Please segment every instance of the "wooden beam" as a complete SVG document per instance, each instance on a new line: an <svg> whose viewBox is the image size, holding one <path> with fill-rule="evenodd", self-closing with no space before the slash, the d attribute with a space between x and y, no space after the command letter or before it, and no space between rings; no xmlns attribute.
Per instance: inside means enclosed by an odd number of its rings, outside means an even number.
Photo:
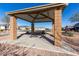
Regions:
<svg viewBox="0 0 79 59"><path fill-rule="evenodd" d="M39 18L35 18L38 19L46 19L47 18L48 20L48 17L41 17Z"/></svg>
<svg viewBox="0 0 79 59"><path fill-rule="evenodd" d="M54 31L55 31L54 27L54 23L52 21L52 30L51 30L53 37L54 35Z"/></svg>
<svg viewBox="0 0 79 59"><path fill-rule="evenodd" d="M30 14L26 14L29 16L34 19L36 19L39 15L40 14L36 14L35 18L33 15L32 17L33 13L32 15Z"/></svg>
<svg viewBox="0 0 79 59"><path fill-rule="evenodd" d="M54 13L54 33L55 41L55 45L61 47L62 41L61 42L62 38L61 39L62 30L61 32L62 25L61 20L62 22L61 18L62 20L61 16L62 18L62 12L61 14L62 10L61 8L55 8Z"/></svg>
<svg viewBox="0 0 79 59"><path fill-rule="evenodd" d="M37 14L34 18L36 19L39 15L41 13Z"/></svg>
<svg viewBox="0 0 79 59"><path fill-rule="evenodd" d="M17 26L16 21L16 17L12 16L10 16L10 39L15 40L17 39Z"/></svg>
<svg viewBox="0 0 79 59"><path fill-rule="evenodd" d="M36 21L33 23L44 23L47 22L45 23L49 22L53 22L51 21ZM31 23L32 23L32 22L31 21Z"/></svg>
<svg viewBox="0 0 79 59"><path fill-rule="evenodd" d="M13 16L22 20L26 20L24 21L32 22L28 20L20 17L18 16L13 15Z"/></svg>
<svg viewBox="0 0 79 59"><path fill-rule="evenodd" d="M34 17L30 14L26 14L29 16L34 19Z"/></svg>
<svg viewBox="0 0 79 59"><path fill-rule="evenodd" d="M33 35L34 32L34 22L32 22L31 25L31 31Z"/></svg>
<svg viewBox="0 0 79 59"><path fill-rule="evenodd" d="M47 11L48 17L49 15L49 11Z"/></svg>
<svg viewBox="0 0 79 59"><path fill-rule="evenodd" d="M41 15L52 20L54 19L50 17L49 16L42 13L39 15Z"/></svg>
<svg viewBox="0 0 79 59"><path fill-rule="evenodd" d="M34 17L33 18L33 19L31 23L31 31L33 35L35 29L34 26L35 19L37 18L39 14L38 14Z"/></svg>
<svg viewBox="0 0 79 59"><path fill-rule="evenodd" d="M35 21L39 15L40 14L36 14L36 16L34 18L32 15L28 14L28 16L32 17L32 22L36 22Z"/></svg>

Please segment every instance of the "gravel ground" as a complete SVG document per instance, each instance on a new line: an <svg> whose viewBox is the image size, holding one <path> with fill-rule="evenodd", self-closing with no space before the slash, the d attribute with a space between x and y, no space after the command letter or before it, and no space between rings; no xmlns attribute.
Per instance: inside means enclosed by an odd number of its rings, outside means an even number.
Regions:
<svg viewBox="0 0 79 59"><path fill-rule="evenodd" d="M66 42L62 41L62 46L63 44L62 48L54 46L53 44L54 38L47 34L45 34L45 35L41 37L40 35L31 37L31 35L24 34L22 34L26 32L19 32L18 31L17 36L21 36L20 35L22 36L20 37L16 40L12 40L8 39L4 40L0 40L0 44L1 43L14 44L23 46L28 47L38 48L45 49L52 51L57 51L62 53L63 52L73 54L77 54L76 51L69 46L68 46ZM49 38L51 39L48 39ZM51 41L52 41L52 42L51 43Z"/></svg>

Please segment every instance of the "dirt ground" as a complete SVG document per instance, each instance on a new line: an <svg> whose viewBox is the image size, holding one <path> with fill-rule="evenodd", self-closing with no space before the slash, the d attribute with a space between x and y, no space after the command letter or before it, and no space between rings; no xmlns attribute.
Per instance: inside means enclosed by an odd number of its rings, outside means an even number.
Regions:
<svg viewBox="0 0 79 59"><path fill-rule="evenodd" d="M8 36L2 36L1 35L0 40L8 39L10 37Z"/></svg>
<svg viewBox="0 0 79 59"><path fill-rule="evenodd" d="M9 31L3 31L5 32L0 32L0 40L7 39L9 39Z"/></svg>
<svg viewBox="0 0 79 59"><path fill-rule="evenodd" d="M78 32L74 32L74 33L73 37L65 36L63 36L63 40L68 43L69 43L69 47L70 46L74 49L79 53L79 33Z"/></svg>
<svg viewBox="0 0 79 59"><path fill-rule="evenodd" d="M78 32L74 32L74 36L72 37L62 35L63 40L68 43L69 43L70 48L71 47L79 53L79 33ZM4 40L5 38L5 40L10 38L9 35L4 35L6 36L0 36L0 40ZM0 32L0 34L1 34L1 33Z"/></svg>

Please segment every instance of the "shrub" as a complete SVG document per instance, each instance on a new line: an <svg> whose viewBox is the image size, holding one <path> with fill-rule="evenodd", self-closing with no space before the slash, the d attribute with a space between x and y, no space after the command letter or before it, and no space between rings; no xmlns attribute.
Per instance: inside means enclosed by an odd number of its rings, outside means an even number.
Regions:
<svg viewBox="0 0 79 59"><path fill-rule="evenodd" d="M1 32L4 30L0 29L0 33Z"/></svg>
<svg viewBox="0 0 79 59"><path fill-rule="evenodd" d="M73 36L73 32L69 31L68 32L64 32L63 35L68 36Z"/></svg>

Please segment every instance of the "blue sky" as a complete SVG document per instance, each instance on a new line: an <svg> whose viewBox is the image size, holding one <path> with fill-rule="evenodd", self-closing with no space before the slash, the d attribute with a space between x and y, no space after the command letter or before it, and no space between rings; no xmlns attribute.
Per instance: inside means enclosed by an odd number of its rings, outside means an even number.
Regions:
<svg viewBox="0 0 79 59"><path fill-rule="evenodd" d="M45 4L47 3L0 3L0 20L2 20L5 15L6 12L12 11L25 8L36 6ZM78 12L79 12L79 4L77 3L69 3L68 5L64 10L62 14L62 25L63 27L67 25L72 25L74 24L70 22L69 19L71 16ZM46 23L35 23L36 25L34 26L38 27L36 26L42 27L51 28L52 27L52 23L50 22ZM24 21L20 19L17 19L17 24L20 25L29 26L32 25L28 22Z"/></svg>

